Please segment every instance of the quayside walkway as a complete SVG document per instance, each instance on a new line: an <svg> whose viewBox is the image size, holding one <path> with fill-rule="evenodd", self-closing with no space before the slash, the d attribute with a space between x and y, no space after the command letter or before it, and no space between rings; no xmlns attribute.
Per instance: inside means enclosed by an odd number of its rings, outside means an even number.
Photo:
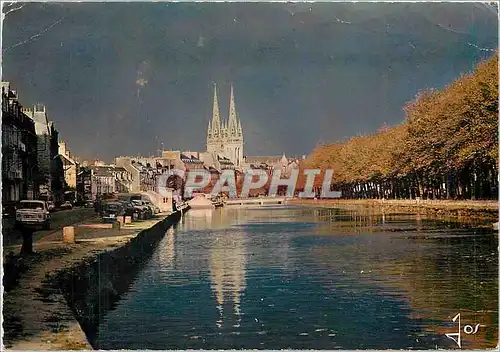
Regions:
<svg viewBox="0 0 500 352"><path fill-rule="evenodd" d="M493 220L498 219L498 201L484 200L421 200L417 199L413 200L363 199L301 199L296 198L287 200L288 205L289 204L328 208L338 208L357 211L366 210L388 214L391 213L399 214L403 213L412 214L430 214L455 217L462 217L492 219Z"/></svg>
<svg viewBox="0 0 500 352"><path fill-rule="evenodd" d="M266 205L281 204L285 204L287 199L285 198L287 197L263 197L259 198L253 197L249 197L251 198L233 198L225 200L224 205L228 206L239 205Z"/></svg>

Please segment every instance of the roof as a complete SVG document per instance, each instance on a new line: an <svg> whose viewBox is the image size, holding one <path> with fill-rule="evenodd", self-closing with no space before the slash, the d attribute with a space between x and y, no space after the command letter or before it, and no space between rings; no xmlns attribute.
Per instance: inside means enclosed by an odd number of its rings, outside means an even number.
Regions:
<svg viewBox="0 0 500 352"><path fill-rule="evenodd" d="M192 155L190 156L184 154L180 154L182 155L180 156L182 161L188 163L204 163L201 160Z"/></svg>
<svg viewBox="0 0 500 352"><path fill-rule="evenodd" d="M71 158L64 154L59 154L59 157L62 157L68 161L69 163L73 164L77 164L77 162Z"/></svg>
<svg viewBox="0 0 500 352"><path fill-rule="evenodd" d="M267 166L262 164L250 164L250 168L253 169L261 169L266 170L267 168Z"/></svg>
<svg viewBox="0 0 500 352"><path fill-rule="evenodd" d="M234 165L234 163L229 159L223 156L218 156L218 160L221 165Z"/></svg>
<svg viewBox="0 0 500 352"><path fill-rule="evenodd" d="M119 172L127 172L126 168L121 167L109 166L90 166L87 168L91 169L96 176L113 176L114 173Z"/></svg>
<svg viewBox="0 0 500 352"><path fill-rule="evenodd" d="M279 156L274 155L276 156L249 156L245 157L245 162L251 164L275 164L280 162L283 157L283 155L277 155Z"/></svg>

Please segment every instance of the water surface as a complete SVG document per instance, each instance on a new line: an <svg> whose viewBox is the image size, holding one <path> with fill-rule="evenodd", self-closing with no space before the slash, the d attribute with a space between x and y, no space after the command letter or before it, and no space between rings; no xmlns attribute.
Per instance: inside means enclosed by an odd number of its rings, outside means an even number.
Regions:
<svg viewBox="0 0 500 352"><path fill-rule="evenodd" d="M457 348L456 344L444 335L459 329L452 319L457 313L461 313L461 326L482 324L477 333L469 335L462 332L462 348L492 348L496 346L498 335L498 237L490 231L467 227L462 224L405 215L366 215L338 210L280 206L189 211L175 229L169 230L126 294L112 311L105 316L99 326L98 347L102 349L241 349L281 349L286 348L307 349L414 349Z"/></svg>

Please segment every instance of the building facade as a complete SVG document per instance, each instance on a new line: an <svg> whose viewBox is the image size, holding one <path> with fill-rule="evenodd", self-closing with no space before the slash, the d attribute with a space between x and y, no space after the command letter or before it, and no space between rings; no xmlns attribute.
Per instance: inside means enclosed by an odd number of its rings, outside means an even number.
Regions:
<svg viewBox="0 0 500 352"><path fill-rule="evenodd" d="M18 100L17 92L11 89L9 82L1 82L2 90L2 204L7 207L22 199L35 199L38 197L37 186L37 139L34 121L24 113L21 105Z"/></svg>
<svg viewBox="0 0 500 352"><path fill-rule="evenodd" d="M63 168L65 184L69 187L74 189L76 188L77 180L78 169L79 165L77 161L74 159L65 142L59 142L59 155L63 164Z"/></svg>
<svg viewBox="0 0 500 352"><path fill-rule="evenodd" d="M83 166L79 168L77 176L76 184L77 196L77 200L80 202L85 202L93 199L92 190L92 173L91 169L87 166Z"/></svg>
<svg viewBox="0 0 500 352"><path fill-rule="evenodd" d="M287 157L284 153L283 155L267 156L246 156L244 160L244 169L257 169L268 170L272 174L279 170L281 177L286 178L291 176L292 170L299 168L300 159L296 157Z"/></svg>
<svg viewBox="0 0 500 352"><path fill-rule="evenodd" d="M106 198L118 193L127 193L131 191L130 187L132 180L132 176L125 168L112 165L106 165L104 166L91 166L83 167L80 173L82 185L77 187L77 189L81 189L83 192L85 200L95 200L101 198Z"/></svg>
<svg viewBox="0 0 500 352"><path fill-rule="evenodd" d="M216 86L214 84L214 93L212 119L209 123L207 133L207 138L206 149L208 153L212 153L227 158L237 166L240 166L243 162L243 133L241 123L236 113L233 87L231 85L229 116L227 121L221 120L218 102Z"/></svg>
<svg viewBox="0 0 500 352"><path fill-rule="evenodd" d="M64 197L64 187L65 187L63 162L59 155L58 132L55 128L53 121L49 121L45 106L40 104L36 104L33 109L26 108L22 109L25 114L32 118L35 124L35 129L38 141L37 144L37 159L40 182L38 182L39 187L38 191L40 199L51 200L56 202L61 202Z"/></svg>

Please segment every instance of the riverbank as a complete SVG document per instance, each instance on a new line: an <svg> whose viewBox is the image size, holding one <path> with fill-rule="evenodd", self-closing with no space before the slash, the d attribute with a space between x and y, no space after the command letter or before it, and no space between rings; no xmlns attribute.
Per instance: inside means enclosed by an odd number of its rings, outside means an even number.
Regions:
<svg viewBox="0 0 500 352"><path fill-rule="evenodd" d="M347 210L367 210L373 212L382 212L386 214L397 214L401 213L431 215L461 218L483 219L486 220L498 221L498 202L494 201L479 201L431 200L410 200L356 199L303 199L296 198L287 200L287 204L303 205L328 208L339 208Z"/></svg>
<svg viewBox="0 0 500 352"><path fill-rule="evenodd" d="M124 226L120 229L79 229L76 233L76 244L64 244L59 237L47 236L35 243L36 254L26 257L19 257L11 254L3 261L10 266L10 270L5 270L4 282L10 283L5 286L3 311L4 315L4 346L13 350L55 350L92 349L92 326L114 301L118 299L128 282L123 274L128 272L129 278L146 258L147 254L152 251L156 242L164 235L165 231L179 220L181 214L175 213L168 216L160 216L150 220L138 222ZM95 273L95 268L102 266L117 275L103 282L100 273ZM4 247L4 253L14 252L18 253L19 246ZM101 302L98 298L112 298Z"/></svg>

